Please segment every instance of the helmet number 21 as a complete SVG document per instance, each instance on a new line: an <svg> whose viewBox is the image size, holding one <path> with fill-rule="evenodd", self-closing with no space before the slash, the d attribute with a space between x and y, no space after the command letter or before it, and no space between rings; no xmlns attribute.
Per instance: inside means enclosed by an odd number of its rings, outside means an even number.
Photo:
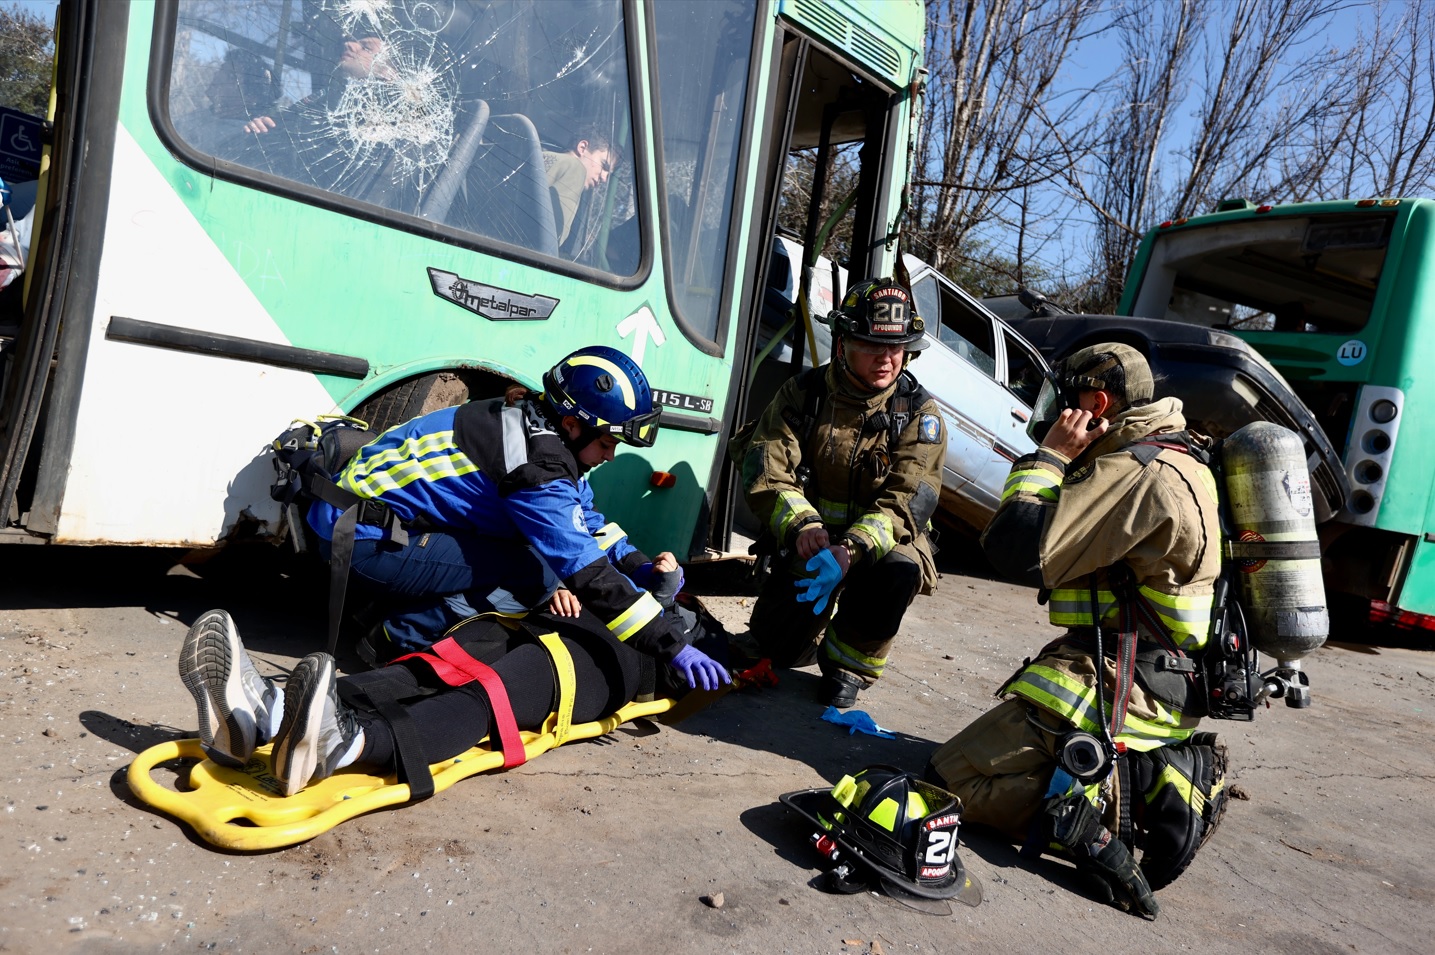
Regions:
<svg viewBox="0 0 1435 955"><path fill-rule="evenodd" d="M939 866L945 865L951 861L957 841L955 831L949 830L937 830L929 833L924 858L924 865Z"/></svg>

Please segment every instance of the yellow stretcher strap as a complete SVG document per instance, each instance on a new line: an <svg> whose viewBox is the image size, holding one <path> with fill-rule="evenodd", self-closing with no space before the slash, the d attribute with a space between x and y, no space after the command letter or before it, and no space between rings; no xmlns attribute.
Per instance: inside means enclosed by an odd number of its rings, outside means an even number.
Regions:
<svg viewBox="0 0 1435 955"><path fill-rule="evenodd" d="M557 678L558 696L558 707L544 722L541 732L553 734L556 747L567 741L571 728L573 710L576 693L576 674L571 654L556 632L540 635L539 640L550 654Z"/></svg>
<svg viewBox="0 0 1435 955"><path fill-rule="evenodd" d="M225 849L256 851L283 847L306 841L358 815L410 801L408 784L398 783L394 775L378 776L351 766L293 796L285 797L271 771L270 746L259 748L243 770L225 768L205 758L198 738L163 742L140 753L127 771L127 783L138 798L190 825L207 842ZM431 766L436 794L467 777L502 767L504 754L488 746L486 740L462 754ZM595 721L568 726L567 741L599 737L634 719L664 714L674 707L674 700L664 698L627 704L613 714ZM529 760L559 745L558 732L545 728L541 733L521 732L525 752ZM178 790L163 785L151 775L160 764L179 759L203 760L175 780Z"/></svg>

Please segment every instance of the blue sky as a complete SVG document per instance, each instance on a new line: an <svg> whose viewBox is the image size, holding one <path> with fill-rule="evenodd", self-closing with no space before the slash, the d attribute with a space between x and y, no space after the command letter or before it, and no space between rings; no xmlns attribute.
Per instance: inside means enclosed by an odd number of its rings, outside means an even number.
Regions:
<svg viewBox="0 0 1435 955"><path fill-rule="evenodd" d="M43 15L53 23L59 0L10 0L3 5L17 7Z"/></svg>

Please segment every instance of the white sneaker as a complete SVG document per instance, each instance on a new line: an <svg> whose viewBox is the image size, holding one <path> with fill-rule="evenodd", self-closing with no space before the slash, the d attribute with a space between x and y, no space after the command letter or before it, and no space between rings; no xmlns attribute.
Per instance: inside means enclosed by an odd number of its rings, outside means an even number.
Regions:
<svg viewBox="0 0 1435 955"><path fill-rule="evenodd" d="M273 771L286 795L293 795L303 790L309 783L329 777L338 769L354 762L362 749L363 732L351 708L339 698L334 659L328 653L316 652L304 657L291 672L285 694L284 711L273 751Z"/></svg>
<svg viewBox="0 0 1435 955"><path fill-rule="evenodd" d="M201 615L187 632L179 659L179 674L197 704L200 738L208 754L216 763L243 769L256 747L271 740L283 706L283 690L275 682L260 675L241 643L237 629L229 615L224 610L213 610Z"/></svg>

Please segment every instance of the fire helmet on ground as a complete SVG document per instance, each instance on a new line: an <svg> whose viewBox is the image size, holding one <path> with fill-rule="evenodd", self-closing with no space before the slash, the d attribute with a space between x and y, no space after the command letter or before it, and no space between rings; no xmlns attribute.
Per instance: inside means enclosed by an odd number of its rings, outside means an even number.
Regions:
<svg viewBox="0 0 1435 955"><path fill-rule="evenodd" d="M609 346L590 346L575 351L560 361L544 374L542 400L559 416L574 416L586 430L611 435L628 444L643 447L653 446L658 431L660 410L654 408L650 386L642 370L629 356Z"/></svg>
<svg viewBox="0 0 1435 955"><path fill-rule="evenodd" d="M831 312L829 320L836 335L885 345L902 344L911 353L927 348L924 322L915 310L915 304L909 289L890 279L878 278L856 284L845 295L840 305Z"/></svg>
<svg viewBox="0 0 1435 955"><path fill-rule="evenodd" d="M839 845L855 855L884 882L899 891L931 899L957 898L975 904L981 892L968 877L957 855L960 806L954 795L929 783L914 774L878 764L842 778L830 791L813 790L816 799L786 801L823 826Z"/></svg>

